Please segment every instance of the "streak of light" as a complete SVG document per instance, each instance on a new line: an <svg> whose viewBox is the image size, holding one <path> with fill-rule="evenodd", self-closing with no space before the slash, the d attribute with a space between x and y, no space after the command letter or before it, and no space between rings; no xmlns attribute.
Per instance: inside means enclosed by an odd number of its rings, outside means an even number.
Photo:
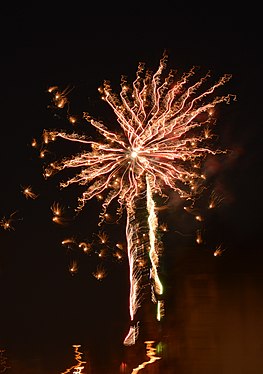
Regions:
<svg viewBox="0 0 263 374"><path fill-rule="evenodd" d="M86 361L83 361L82 358L83 353L80 352L79 349L82 346L80 345L73 345L75 356L75 360L78 362L76 363L78 364L74 365L65 371L61 372L61 374L66 374L70 373L75 374L79 374L84 373L83 371L85 368Z"/></svg>
<svg viewBox="0 0 263 374"><path fill-rule="evenodd" d="M164 300L158 300L157 303L157 320L160 321L164 316L165 315Z"/></svg>
<svg viewBox="0 0 263 374"><path fill-rule="evenodd" d="M150 276L153 280L154 284L154 292L158 295L163 295L163 288L162 284L158 275L159 257L160 253L160 242L156 238L156 231L158 227L158 221L157 217L155 213L155 206L152 194L153 187L152 186L151 178L147 176L146 180L147 196L147 208L148 214L149 236L149 243L150 245L149 256L151 264L151 271Z"/></svg>
<svg viewBox="0 0 263 374"><path fill-rule="evenodd" d="M66 238L60 243L64 246L69 250L72 250L76 248L77 245L78 247L77 240L74 238Z"/></svg>
<svg viewBox="0 0 263 374"><path fill-rule="evenodd" d="M135 374L139 372L141 370L145 368L145 366L146 366L155 362L156 361L161 359L161 357L157 356L156 355L156 348L153 347L154 341L145 341L146 347L146 354L149 359L149 360L142 363L143 364L138 365L138 367L134 368L131 374Z"/></svg>

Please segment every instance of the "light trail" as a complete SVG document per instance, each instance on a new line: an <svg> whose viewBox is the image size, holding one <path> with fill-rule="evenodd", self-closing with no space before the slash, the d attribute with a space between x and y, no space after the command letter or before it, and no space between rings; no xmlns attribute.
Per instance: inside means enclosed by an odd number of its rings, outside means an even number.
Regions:
<svg viewBox="0 0 263 374"><path fill-rule="evenodd" d="M78 364L74 365L65 371L61 372L61 374L66 374L70 373L75 374L81 374L85 368L85 365L86 361L83 361L82 358L83 353L80 352L79 349L82 346L78 345L73 345L75 355L75 359L77 363Z"/></svg>
<svg viewBox="0 0 263 374"><path fill-rule="evenodd" d="M28 187L23 187L22 192L24 196L28 199L30 199L28 198L35 199L39 196L35 193L34 193L31 186L26 186Z"/></svg>
<svg viewBox="0 0 263 374"><path fill-rule="evenodd" d="M159 295L163 295L163 287L161 282L159 278L158 271L159 260L160 246L156 238L156 233L158 226L158 220L155 211L155 206L152 194L152 184L148 175L146 179L147 197L147 208L148 214L149 236L149 255L151 267L150 276L153 280L152 301L156 302L155 294Z"/></svg>
<svg viewBox="0 0 263 374"><path fill-rule="evenodd" d="M117 214L121 217L126 215L126 231L127 253L129 262L130 284L129 306L131 326L123 344L134 344L138 334L138 322L135 317L143 297L145 277L145 271L148 271L153 292L152 300L156 302L155 296L163 294L163 288L158 274L161 243L156 238L158 223L154 200L157 195L164 199L164 189L173 191L181 198L192 202L203 190L206 177L202 171L202 161L209 155L215 155L225 152L208 146L212 136L212 127L215 123L215 106L221 103L228 103L236 97L230 94L223 96L216 96L214 92L230 80L231 75L225 74L216 83L209 83L209 73L199 79L193 80L197 70L193 68L176 79L173 69L165 73L168 55L164 54L155 73L145 68L145 64L139 63L135 80L131 85L122 77L120 95L113 93L109 82L105 81L99 90L104 101L112 108L119 126L117 131L112 131L109 127L91 117L88 113L84 113L84 117L97 131L99 139L93 140L88 136L56 131L44 131L44 144L59 138L73 142L77 142L88 148L81 153L52 163L45 168L44 174L46 178L65 169L71 168L76 170L75 175L59 185L63 188L73 184L86 186L76 210L80 211L90 199L96 198L102 202L102 208L99 217L99 226L110 218L109 211L114 201L118 203ZM53 95L53 104L60 109L68 105L67 95L68 89L61 91L55 86L48 91ZM163 304L159 300L157 320L163 313ZM145 212L146 219L141 219L141 210ZM196 215L196 220L203 221L202 216ZM45 155L45 149L41 148L41 154ZM149 261L144 261L148 255Z"/></svg>
<svg viewBox="0 0 263 374"><path fill-rule="evenodd" d="M139 367L134 368L131 374L136 374L141 370L145 368L145 366L146 366L155 362L156 361L161 359L161 357L157 356L156 355L156 348L153 347L154 341L145 341L146 347L146 354L148 358L149 356L149 360L146 361L139 365L137 366Z"/></svg>

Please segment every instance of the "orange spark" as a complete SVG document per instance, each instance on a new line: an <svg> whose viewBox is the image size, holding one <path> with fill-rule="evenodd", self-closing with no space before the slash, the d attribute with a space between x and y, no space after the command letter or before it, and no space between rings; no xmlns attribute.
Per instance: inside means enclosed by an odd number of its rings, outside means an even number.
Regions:
<svg viewBox="0 0 263 374"><path fill-rule="evenodd" d="M90 243L82 242L80 243L79 244L79 248L81 248L84 253L89 253L90 250L92 246Z"/></svg>
<svg viewBox="0 0 263 374"><path fill-rule="evenodd" d="M196 235L196 242L197 244L201 244L203 240L202 237L201 231L199 230L197 230Z"/></svg>
<svg viewBox="0 0 263 374"><path fill-rule="evenodd" d="M56 202L54 202L50 208L53 214L52 221L60 225L65 225L69 223L70 222L70 218L65 216L65 207L63 207L60 203Z"/></svg>
<svg viewBox="0 0 263 374"><path fill-rule="evenodd" d="M211 209L215 208L215 207L219 206L224 199L225 198L221 195L217 193L213 190L210 196L208 208Z"/></svg>
<svg viewBox="0 0 263 374"><path fill-rule="evenodd" d="M39 196L38 195L32 191L32 187L30 186L26 186L28 187L23 187L22 192L24 196L28 199L28 198L35 199Z"/></svg>
<svg viewBox="0 0 263 374"><path fill-rule="evenodd" d="M98 265L96 271L91 274L96 278L96 279L100 281L105 278L107 274L105 269L102 265Z"/></svg>
<svg viewBox="0 0 263 374"><path fill-rule="evenodd" d="M221 244L217 246L214 252L214 256L217 257L217 256L221 256L222 254L225 250L222 245L223 244Z"/></svg>
<svg viewBox="0 0 263 374"><path fill-rule="evenodd" d="M72 89L73 88L67 87L65 90L61 91L59 90L57 86L53 86L48 89L48 92L53 94L53 102L56 107L61 109L65 107L66 104L68 104L68 100L67 96Z"/></svg>
<svg viewBox="0 0 263 374"><path fill-rule="evenodd" d="M78 271L78 264L76 260L71 260L69 266L69 270L72 275L75 275Z"/></svg>
<svg viewBox="0 0 263 374"><path fill-rule="evenodd" d="M7 218L8 217L3 217L0 221L0 227L3 227L4 230L15 230L14 225L13 227L13 222L14 222L18 220L22 220L20 219L15 219L14 217L17 212L16 210L15 212L14 212Z"/></svg>
<svg viewBox="0 0 263 374"><path fill-rule="evenodd" d="M107 234L104 232L100 232L98 235L99 240L101 244L105 244L107 243L109 238Z"/></svg>

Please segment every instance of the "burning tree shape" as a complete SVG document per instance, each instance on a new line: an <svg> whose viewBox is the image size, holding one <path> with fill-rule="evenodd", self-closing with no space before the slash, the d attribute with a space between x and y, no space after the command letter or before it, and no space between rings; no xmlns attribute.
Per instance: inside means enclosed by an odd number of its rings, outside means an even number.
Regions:
<svg viewBox="0 0 263 374"><path fill-rule="evenodd" d="M119 127L119 131L112 131L102 123L92 118L88 113L84 113L84 117L98 132L98 140L92 140L87 136L56 131L44 131L44 143L60 138L87 146L87 150L80 154L51 163L45 169L45 177L68 168L81 169L73 177L61 183L61 187L66 187L72 184L87 186L79 200L77 211L81 210L87 202L95 197L103 199L99 220L99 226L107 218L109 208L114 201L118 202L117 214L121 216L126 213L126 230L127 252L129 261L130 287L129 308L131 325L130 330L124 341L125 346L134 344L138 335L138 325L135 321L136 313L141 304L145 269L145 253L148 257L152 301L157 304L157 319L161 318L163 286L158 274L159 262L162 249L162 244L157 235L158 223L155 206L155 196L164 197L164 189L175 191L181 199L193 200L201 191L206 177L201 170L202 161L209 154L214 155L224 152L207 146L212 136L211 127L215 124L214 107L222 102L229 103L235 96L229 94L225 96L214 96L215 90L229 81L231 75L227 74L205 89L201 88L208 83L209 73L194 82L192 81L197 69L193 68L176 80L174 70L169 70L168 74L164 75L168 56L164 54L155 73L145 69L145 64L139 63L135 80L130 86L123 76L119 96L113 93L109 82L105 81L99 92L115 113ZM51 90L59 103L60 93L56 88ZM60 96L65 100L63 91ZM143 210L145 214L138 213Z"/></svg>

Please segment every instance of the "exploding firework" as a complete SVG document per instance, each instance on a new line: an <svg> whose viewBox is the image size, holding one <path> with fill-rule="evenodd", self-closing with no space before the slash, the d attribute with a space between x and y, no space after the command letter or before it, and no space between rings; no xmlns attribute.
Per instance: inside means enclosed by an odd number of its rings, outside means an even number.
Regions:
<svg viewBox="0 0 263 374"><path fill-rule="evenodd" d="M145 281L151 285L151 299L157 306L157 319L160 320L164 312L162 296L164 291L159 274L160 258L163 248L158 231L161 230L159 226L156 205L156 198L167 199L166 191L174 192L181 198L191 202L202 192L206 177L202 170L202 161L209 155L215 155L224 151L212 148L209 144L212 137L212 127L215 123L214 107L223 102L228 103L236 97L230 94L223 96L216 96L214 92L232 78L229 74L224 75L215 83L209 84L209 73L195 80L196 69L192 68L176 80L176 72L170 69L165 75L168 55L164 54L155 73L147 69L144 63L139 63L135 79L131 85L123 76L119 95L114 93L109 82L105 81L99 90L103 99L112 109L116 117L118 129L113 131L103 123L91 117L87 112L82 116L98 132L95 141L88 136L57 131L44 131L44 144L59 138L80 144L87 149L79 154L52 162L45 169L44 176L47 178L64 169L73 168L79 171L65 182L61 182L61 188L74 184L86 187L79 201L77 211L81 210L90 199L96 198L102 202L102 208L99 215L99 225L108 220L110 208L117 202L116 214L126 220L126 240L129 271L130 291L129 295L130 329L124 341L125 346L134 344L138 335L138 323L136 315L142 301ZM57 87L52 87L50 93L54 95L53 102L59 109L68 103L65 91L60 92ZM41 153L46 151L41 147ZM203 218L198 215L197 220Z"/></svg>

